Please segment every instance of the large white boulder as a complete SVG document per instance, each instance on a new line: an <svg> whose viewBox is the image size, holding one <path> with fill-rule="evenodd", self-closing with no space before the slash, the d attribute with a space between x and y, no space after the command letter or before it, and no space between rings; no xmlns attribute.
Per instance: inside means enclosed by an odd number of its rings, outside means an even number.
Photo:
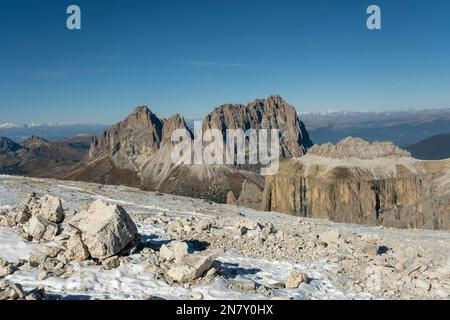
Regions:
<svg viewBox="0 0 450 320"><path fill-rule="evenodd" d="M183 283L190 282L202 276L206 271L210 269L214 261L220 253L220 251L214 250L205 250L207 251L198 252L191 254L183 256L179 261L176 261L175 265L170 268L167 274L176 282Z"/></svg>
<svg viewBox="0 0 450 320"><path fill-rule="evenodd" d="M77 214L71 219L70 224L78 228L82 233L82 241L87 248L92 258L99 259L106 259L119 253L138 236L137 227L126 211L121 207L117 205L108 204L98 199L90 205L87 210L84 210Z"/></svg>
<svg viewBox="0 0 450 320"><path fill-rule="evenodd" d="M64 219L64 212L62 204L60 199L56 197L50 195L46 195L38 199L39 207L32 210L33 214L34 215L41 219L56 223L61 223Z"/></svg>

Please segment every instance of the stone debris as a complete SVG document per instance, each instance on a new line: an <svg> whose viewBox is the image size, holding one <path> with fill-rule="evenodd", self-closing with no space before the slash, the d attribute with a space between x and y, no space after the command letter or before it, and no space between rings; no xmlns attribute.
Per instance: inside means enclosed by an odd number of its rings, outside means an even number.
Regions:
<svg viewBox="0 0 450 320"><path fill-rule="evenodd" d="M98 200L67 216L59 224L45 219L35 213L43 208L32 203L42 203L42 199L49 199L35 194L18 208L30 214L19 219L14 210L0 213L2 224L5 220L20 234L38 243L40 250L27 259L12 264L0 259L0 280L19 270L36 270L37 280L42 281L51 277L69 277L74 271L74 263L110 270L132 263L142 263L142 273L153 273L156 279L191 290L191 299L201 300L205 297L192 289L212 284L219 278L229 289L245 293L258 294L269 298L280 295L286 296L286 290L307 290L304 285L310 283L314 287L333 277L341 290L361 292L388 299L447 299L450 292L450 274L447 267L447 257L444 252L397 240L394 233L380 229L380 234L350 231L332 224L300 218L284 219L261 216L249 218L241 214L205 217L195 216L180 217L169 214L144 215L133 214L133 220L122 207ZM236 268L225 267L220 258L223 251L236 253L241 256L267 260L286 261L302 265L324 263L328 272L320 276L297 271L290 273L286 283L274 278L270 285L263 285L258 281L241 279L239 269L254 268L250 265L241 264ZM134 220L140 225L147 224L163 231L159 239L164 245L140 240ZM41 291L21 295L9 285L4 291L0 290L0 297L38 300L44 297Z"/></svg>
<svg viewBox="0 0 450 320"><path fill-rule="evenodd" d="M5 300L45 300L45 292L43 288L36 288L27 293L23 290L22 286L14 283L10 281L0 280L0 301Z"/></svg>

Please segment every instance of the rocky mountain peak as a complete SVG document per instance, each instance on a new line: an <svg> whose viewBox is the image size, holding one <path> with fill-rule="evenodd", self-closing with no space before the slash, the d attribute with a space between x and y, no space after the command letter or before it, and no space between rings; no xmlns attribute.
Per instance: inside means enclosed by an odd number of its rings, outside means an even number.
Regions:
<svg viewBox="0 0 450 320"><path fill-rule="evenodd" d="M88 158L92 159L104 156L109 156L118 167L131 167L138 166L144 162L146 158L150 157L158 151L163 144L170 141L173 130L187 128L185 120L178 114L166 119L162 120L156 115L146 106L140 106L127 116L126 119L114 125L94 140L91 146Z"/></svg>
<svg viewBox="0 0 450 320"><path fill-rule="evenodd" d="M311 141L303 123L298 118L295 108L287 103L280 95L274 95L264 99L258 99L246 105L240 104L226 104L217 108L204 119L203 124L203 129L218 129L225 135L227 129L241 129L245 131L252 129L280 129L280 155L285 158L301 156L305 154L306 150L312 146L312 141Z"/></svg>
<svg viewBox="0 0 450 320"><path fill-rule="evenodd" d="M23 141L22 144L24 146L28 148L36 145L48 143L49 141L43 138L38 136L33 135Z"/></svg>
<svg viewBox="0 0 450 320"><path fill-rule="evenodd" d="M348 158L355 158L364 160L382 158L408 158L412 155L407 151L401 149L391 142L375 142L371 143L359 138L347 137L335 145L330 143L313 146L307 153L311 155L329 158L343 159Z"/></svg>
<svg viewBox="0 0 450 320"><path fill-rule="evenodd" d="M132 126L138 128L143 128L150 127L154 128L158 131L161 131L162 127L162 121L146 106L137 107L131 114L127 115L127 118L122 122L128 126Z"/></svg>
<svg viewBox="0 0 450 320"><path fill-rule="evenodd" d="M171 141L171 137L173 132L178 129L187 129L188 131L187 125L185 119L178 114L176 114L168 118L163 120L163 124L162 141L163 143ZM192 132L191 135L192 137Z"/></svg>
<svg viewBox="0 0 450 320"><path fill-rule="evenodd" d="M21 146L10 139L6 137L0 137L0 154L3 154L11 152L15 152L21 149L22 148Z"/></svg>

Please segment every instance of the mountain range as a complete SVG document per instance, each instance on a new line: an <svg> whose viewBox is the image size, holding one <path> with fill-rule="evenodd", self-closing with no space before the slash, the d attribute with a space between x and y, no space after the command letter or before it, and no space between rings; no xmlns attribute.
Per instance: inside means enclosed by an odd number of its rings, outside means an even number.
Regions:
<svg viewBox="0 0 450 320"><path fill-rule="evenodd" d="M433 136L417 143L406 148L415 158L425 160L439 160L446 159L450 158L450 133Z"/></svg>
<svg viewBox="0 0 450 320"><path fill-rule="evenodd" d="M364 112L345 111L315 112L299 113L308 130L317 145L329 142L336 143L348 136L359 137L370 142L379 141L391 141L401 147L407 147L435 135L444 134L449 132L450 124L450 108L445 108L441 109L419 110L408 111Z"/></svg>
<svg viewBox="0 0 450 320"><path fill-rule="evenodd" d="M61 175L72 166L76 164L86 156L92 139L90 136L81 135L61 140L51 141L36 136L32 136L19 144L5 137L0 137L0 172L2 173L26 176L43 177L56 177Z"/></svg>
<svg viewBox="0 0 450 320"><path fill-rule="evenodd" d="M51 123L47 124L33 123L21 125L10 123L0 124L0 137L7 137L14 141L19 142L33 136L37 136L49 140L60 140L75 136L84 135L93 136L97 135L108 127L107 125L97 124L93 123L89 124L65 124Z"/></svg>
<svg viewBox="0 0 450 320"><path fill-rule="evenodd" d="M185 120L178 114L166 119L160 119L146 107L138 107L124 120L114 125L96 138L92 143L88 154L71 173L62 178L73 180L79 180L103 183L137 186L149 190L154 190L181 195L202 198L224 203L230 191L238 197L241 193L244 182L262 189L264 180L260 175L257 167L236 165L177 165L172 163L171 158L172 143L170 139L173 131L177 129L189 130ZM303 156L312 144L304 125L298 118L295 109L279 96L274 95L264 99L258 99L246 105L240 104L235 105L227 104L219 107L205 117L202 122L203 129L217 129L224 133L228 129L279 129L282 133L280 140L280 157L285 158Z"/></svg>

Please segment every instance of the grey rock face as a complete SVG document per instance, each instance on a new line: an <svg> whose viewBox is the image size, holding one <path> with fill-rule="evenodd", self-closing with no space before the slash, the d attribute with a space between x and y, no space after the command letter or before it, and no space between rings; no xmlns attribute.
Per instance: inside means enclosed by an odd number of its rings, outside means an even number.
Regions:
<svg viewBox="0 0 450 320"><path fill-rule="evenodd" d="M216 129L220 130L225 138L227 129L241 129L245 131L249 129L279 129L281 134L280 141L280 156L284 158L298 157L304 155L307 149L311 147L312 143L306 130L303 124L298 118L295 108L287 103L282 97L276 95L263 99L258 99L246 105L238 104L229 104L221 106L208 115L203 122L203 130Z"/></svg>

